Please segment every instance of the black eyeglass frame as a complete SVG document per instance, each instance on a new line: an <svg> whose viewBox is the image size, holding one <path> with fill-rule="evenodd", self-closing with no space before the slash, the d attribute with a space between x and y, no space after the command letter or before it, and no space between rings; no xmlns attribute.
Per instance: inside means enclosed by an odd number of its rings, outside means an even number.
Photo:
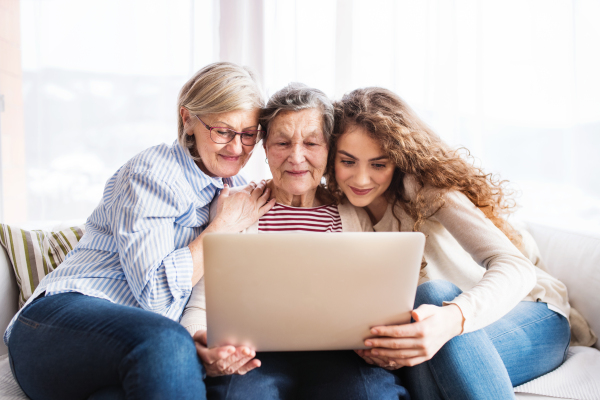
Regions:
<svg viewBox="0 0 600 400"><path fill-rule="evenodd" d="M198 116L199 115L194 114L196 118L200 121L207 130L209 130L209 135L212 141L218 144L225 144L229 143L234 140L236 135L240 135L240 140L242 145L247 146L253 146L257 144L262 138L265 132L266 131L260 129L247 131L238 132L230 128L226 127L222 127L210 126L202 121ZM228 141L224 142L220 142L215 140L212 135L212 131L215 129L220 129L235 133ZM244 135L252 134L256 131L256 138L254 143L244 143ZM223 137L218 135L217 137L221 138Z"/></svg>

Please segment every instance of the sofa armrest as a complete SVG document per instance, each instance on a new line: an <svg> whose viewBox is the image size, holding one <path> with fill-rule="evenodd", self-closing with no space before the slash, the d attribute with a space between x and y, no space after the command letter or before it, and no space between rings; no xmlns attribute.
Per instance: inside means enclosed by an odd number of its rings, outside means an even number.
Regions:
<svg viewBox="0 0 600 400"><path fill-rule="evenodd" d="M0 246L0 325L1 335L3 335L9 323L18 310L18 288L14 272L10 261L4 247ZM1 339L0 342L0 355L7 354L8 350Z"/></svg>
<svg viewBox="0 0 600 400"><path fill-rule="evenodd" d="M575 232L547 226L535 223L527 223L527 228L537 243L543 260L549 273L567 285L570 304L582 314L596 334L600 335L600 236L593 233ZM593 346L600 349L600 341Z"/></svg>

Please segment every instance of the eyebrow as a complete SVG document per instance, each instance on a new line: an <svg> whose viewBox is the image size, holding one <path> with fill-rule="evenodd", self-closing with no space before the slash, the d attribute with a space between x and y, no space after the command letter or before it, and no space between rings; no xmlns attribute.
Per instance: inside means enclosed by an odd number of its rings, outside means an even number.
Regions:
<svg viewBox="0 0 600 400"><path fill-rule="evenodd" d="M358 160L358 158L347 152L342 150L339 150L338 153L340 153L349 157L355 160ZM376 161L380 160L389 159L389 157L384 155L385 156L381 156L374 158L369 159L368 161Z"/></svg>
<svg viewBox="0 0 600 400"><path fill-rule="evenodd" d="M235 131L235 129L230 125L222 121L217 121L213 127L214 128L225 127L231 129ZM242 132L250 130L258 130L258 125L252 125L254 126L247 127L242 129ZM223 126L219 125L216 124L223 124Z"/></svg>

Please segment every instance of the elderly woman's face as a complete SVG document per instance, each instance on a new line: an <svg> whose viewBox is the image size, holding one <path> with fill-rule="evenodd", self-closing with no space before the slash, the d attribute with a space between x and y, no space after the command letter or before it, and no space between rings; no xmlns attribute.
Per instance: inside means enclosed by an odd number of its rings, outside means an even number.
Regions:
<svg viewBox="0 0 600 400"><path fill-rule="evenodd" d="M236 135L232 141L226 144L219 144L214 142L211 138L209 130L193 115L188 112L189 116L195 124L192 132L187 133L195 135L197 151L201 159L199 166L204 173L212 177L220 177L224 178L236 175L246 163L252 153L254 146L242 145L240 135ZM237 110L231 112L199 116L206 125L213 127L221 127L233 129L238 132L254 130L258 129L259 109L252 110ZM183 115L187 110L183 109L182 114L185 121L185 115Z"/></svg>
<svg viewBox="0 0 600 400"><path fill-rule="evenodd" d="M276 116L269 126L269 134L265 144L265 148L270 169L273 176L273 185L291 195L303 195L317 188L321 181L327 162L327 156L328 150L322 128L322 113L316 109L307 109L296 112L292 111L283 112Z"/></svg>

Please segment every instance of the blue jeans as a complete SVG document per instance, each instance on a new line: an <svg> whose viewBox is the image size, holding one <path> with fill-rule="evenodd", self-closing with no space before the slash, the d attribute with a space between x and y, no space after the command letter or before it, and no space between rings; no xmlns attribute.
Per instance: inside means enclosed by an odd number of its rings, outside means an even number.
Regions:
<svg viewBox="0 0 600 400"><path fill-rule="evenodd" d="M318 352L258 352L257 357L262 363L261 367L254 369L244 376L234 375L206 379L208 399L242 399L246 400L297 399L325 400L334 399L351 400L355 399L386 400L410 399L406 390L401 384L399 377L393 373L382 368L369 365L353 351L322 351Z"/></svg>
<svg viewBox="0 0 600 400"><path fill-rule="evenodd" d="M204 371L197 355L194 343L188 332L178 323L155 313L76 293L65 293L39 298L25 308L13 327L9 341L9 355L13 374L24 392L32 399L102 399L106 398L149 399L206 399L205 387L202 379Z"/></svg>
<svg viewBox="0 0 600 400"><path fill-rule="evenodd" d="M510 312L498 321L480 330L458 336L446 343L434 357L425 363L409 368L403 368L398 371L414 399L515 399L513 387L534 379L556 368L564 361L570 340L570 328L567 319L561 315L549 309L545 303L522 301ZM451 283L444 281L431 281L418 286L415 308L423 304L433 304L441 307L443 301L450 301L460 294L461 290Z"/></svg>

